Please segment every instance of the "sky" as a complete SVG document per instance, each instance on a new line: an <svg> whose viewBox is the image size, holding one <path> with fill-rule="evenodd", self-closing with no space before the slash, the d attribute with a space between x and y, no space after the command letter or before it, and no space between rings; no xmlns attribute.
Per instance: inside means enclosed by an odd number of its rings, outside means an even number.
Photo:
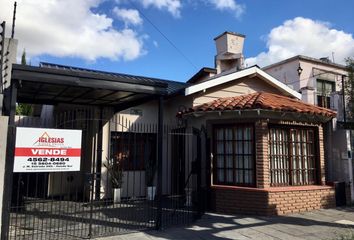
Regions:
<svg viewBox="0 0 354 240"><path fill-rule="evenodd" d="M328 57L338 63L344 64L345 58L354 56L354 13L354 1L340 0L299 0L293 1L271 0L76 0L17 0L17 7L15 38L19 39L18 59L25 49L28 62L32 65L38 65L41 61L93 69L166 79L185 82L203 67L214 67L214 59L216 52L214 38L225 31L232 31L246 35L243 53L248 66L256 64L262 67L299 54L317 58ZM7 36L10 36L13 4L13 0L0 0L0 21L7 21Z"/></svg>

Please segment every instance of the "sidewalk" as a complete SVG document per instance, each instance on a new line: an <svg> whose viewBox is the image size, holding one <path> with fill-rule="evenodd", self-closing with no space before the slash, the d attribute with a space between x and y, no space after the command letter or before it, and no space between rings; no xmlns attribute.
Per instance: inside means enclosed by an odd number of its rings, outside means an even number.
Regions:
<svg viewBox="0 0 354 240"><path fill-rule="evenodd" d="M260 239L264 240L269 239L295 240L306 239L314 240L323 239L340 239L342 235L354 234L354 208L338 208L336 209L329 209L285 216L267 217L232 215L224 215L209 213L205 214L202 219L196 222L193 226L176 228L172 228L162 231L152 231L133 233L124 235L102 238L97 238L101 240L173 240L177 239L198 240L216 239L214 240L231 239L247 240L250 239Z"/></svg>

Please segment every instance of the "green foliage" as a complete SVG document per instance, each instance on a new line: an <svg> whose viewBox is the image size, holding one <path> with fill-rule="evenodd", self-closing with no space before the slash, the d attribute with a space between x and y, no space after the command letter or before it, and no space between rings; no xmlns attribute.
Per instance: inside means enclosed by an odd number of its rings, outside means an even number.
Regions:
<svg viewBox="0 0 354 240"><path fill-rule="evenodd" d="M107 168L110 179L112 186L112 188L121 188L123 183L123 176L122 159L121 155L119 155L109 158L107 158L107 162L103 165Z"/></svg>
<svg viewBox="0 0 354 240"><path fill-rule="evenodd" d="M23 65L27 65L26 57L26 53L25 48L24 50L21 57L21 64Z"/></svg>
<svg viewBox="0 0 354 240"><path fill-rule="evenodd" d="M21 115L28 116L32 115L32 106L28 104L25 104L21 103L17 105L16 110L16 115Z"/></svg>
<svg viewBox="0 0 354 240"><path fill-rule="evenodd" d="M347 119L352 120L354 120L354 59L352 58L347 58L346 60L346 64L348 73L348 77L345 82L344 87L344 93L346 97L347 105L346 104Z"/></svg>

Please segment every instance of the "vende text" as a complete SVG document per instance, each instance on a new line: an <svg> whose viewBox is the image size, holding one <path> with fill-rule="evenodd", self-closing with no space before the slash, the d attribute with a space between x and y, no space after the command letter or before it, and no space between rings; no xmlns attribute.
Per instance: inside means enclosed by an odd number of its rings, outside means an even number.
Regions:
<svg viewBox="0 0 354 240"><path fill-rule="evenodd" d="M67 154L67 150L65 149L31 149L32 154L35 156L44 156L42 155L51 156L66 156Z"/></svg>

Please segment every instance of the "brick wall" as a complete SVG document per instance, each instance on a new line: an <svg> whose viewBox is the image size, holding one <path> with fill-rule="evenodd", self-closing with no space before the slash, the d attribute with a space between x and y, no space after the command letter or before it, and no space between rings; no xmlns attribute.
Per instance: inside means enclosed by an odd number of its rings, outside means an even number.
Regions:
<svg viewBox="0 0 354 240"><path fill-rule="evenodd" d="M335 207L335 199L334 190L332 187L324 186L308 186L306 187L298 187L288 188L283 190L279 189L275 191L271 191L268 193L269 201L269 206L271 214L279 215L309 211L317 209Z"/></svg>
<svg viewBox="0 0 354 240"><path fill-rule="evenodd" d="M269 215L281 215L301 212L324 208L328 208L335 207L335 199L333 187L325 186L309 186L295 187L273 188L260 189L254 188L219 186L213 186L212 189L211 200L214 207L214 211L222 213L235 214L243 213L244 214Z"/></svg>
<svg viewBox="0 0 354 240"><path fill-rule="evenodd" d="M213 208L212 210L222 213L231 214L239 214L237 213L247 214L268 215L268 203L267 199L268 197L268 193L264 191L260 191L256 189L245 188L229 187L220 186L218 187L214 186L212 189L211 199Z"/></svg>
<svg viewBox="0 0 354 240"><path fill-rule="evenodd" d="M325 162L324 155L325 157L324 150L324 143L323 128L322 126L318 126L318 135L319 147L319 151L320 169L320 174L319 172L320 179L320 183L323 185L325 185Z"/></svg>
<svg viewBox="0 0 354 240"><path fill-rule="evenodd" d="M346 184L346 190L345 188L346 196L346 205L348 206L352 206L353 204L353 202L351 200L351 192L350 185L348 184Z"/></svg>
<svg viewBox="0 0 354 240"><path fill-rule="evenodd" d="M256 184L257 188L265 188L270 186L269 172L269 168L268 145L268 124L266 120L260 120L255 123L255 145L256 155L255 153L256 159Z"/></svg>

